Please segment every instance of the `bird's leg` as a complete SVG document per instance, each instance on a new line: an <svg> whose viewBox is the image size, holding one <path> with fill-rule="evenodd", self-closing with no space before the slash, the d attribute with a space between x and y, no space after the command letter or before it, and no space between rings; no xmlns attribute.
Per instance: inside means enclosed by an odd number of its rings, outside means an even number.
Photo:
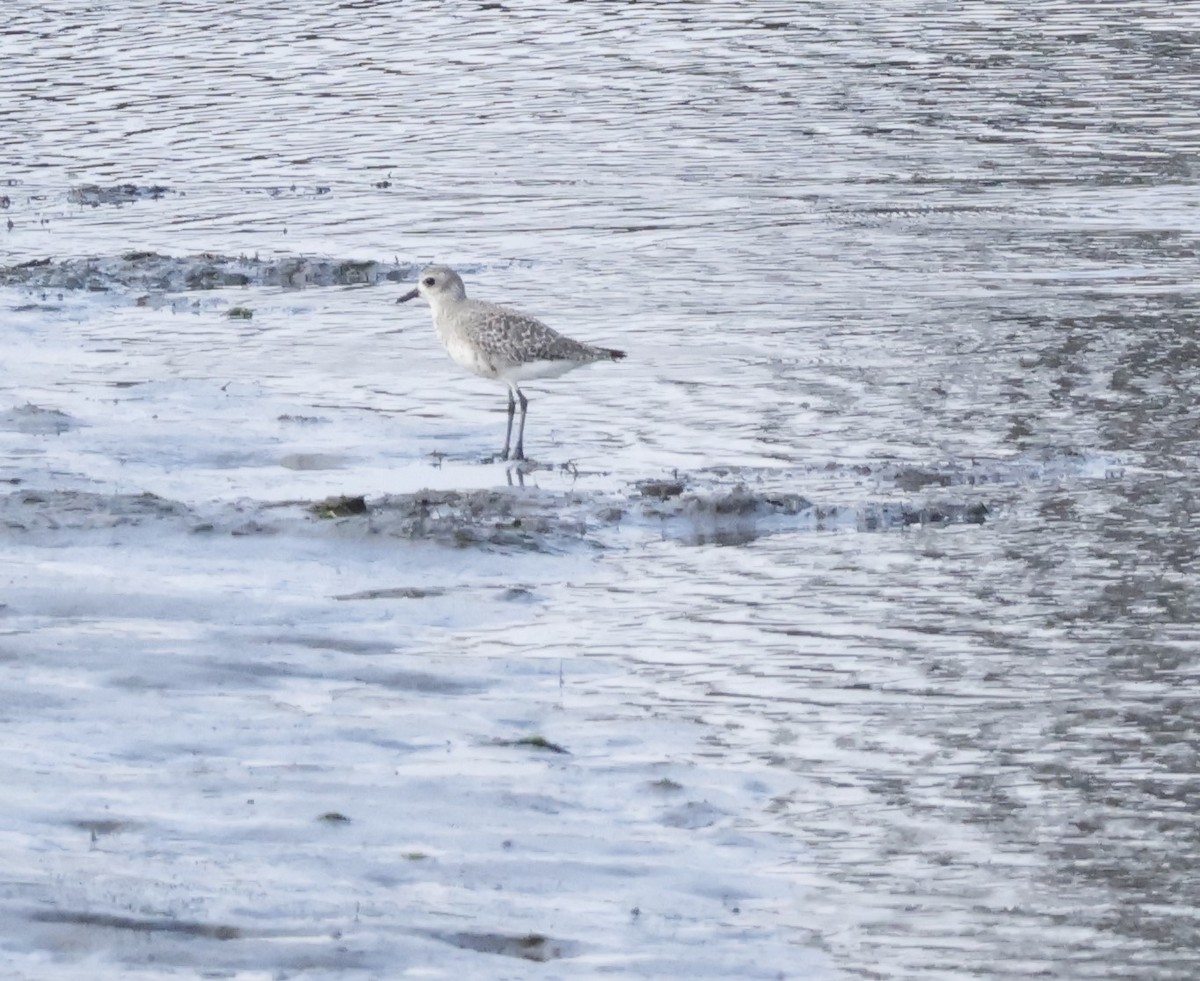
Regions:
<svg viewBox="0 0 1200 981"><path fill-rule="evenodd" d="M523 439L528 401L525 395L518 389L516 389L520 404L520 420L516 447L514 457L517 460L524 460Z"/></svg>
<svg viewBox="0 0 1200 981"><path fill-rule="evenodd" d="M507 425L505 445L500 458L506 461L509 457L509 453L513 422L515 411L515 402L512 389L509 389L508 394L507 417Z"/></svg>

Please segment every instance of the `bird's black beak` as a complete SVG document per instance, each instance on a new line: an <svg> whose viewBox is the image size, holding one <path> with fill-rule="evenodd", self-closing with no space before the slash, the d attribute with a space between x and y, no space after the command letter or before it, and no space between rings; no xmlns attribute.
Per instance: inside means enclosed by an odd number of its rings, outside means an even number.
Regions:
<svg viewBox="0 0 1200 981"><path fill-rule="evenodd" d="M397 304L406 302L415 298L419 295L419 289L414 288L396 301Z"/></svg>

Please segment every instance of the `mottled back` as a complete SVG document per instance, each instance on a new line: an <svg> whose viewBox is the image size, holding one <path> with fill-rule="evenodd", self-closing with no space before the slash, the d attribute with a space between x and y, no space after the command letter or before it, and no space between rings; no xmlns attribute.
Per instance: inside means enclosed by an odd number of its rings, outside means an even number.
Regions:
<svg viewBox="0 0 1200 981"><path fill-rule="evenodd" d="M430 303L436 330L443 345L452 350L467 346L474 350L480 362L491 368L490 373L503 374L505 368L538 362L555 362L579 364L624 358L623 352L591 346L564 336L535 318L513 309L488 302L468 298L461 278L451 267L436 265L425 268L421 273L416 292Z"/></svg>

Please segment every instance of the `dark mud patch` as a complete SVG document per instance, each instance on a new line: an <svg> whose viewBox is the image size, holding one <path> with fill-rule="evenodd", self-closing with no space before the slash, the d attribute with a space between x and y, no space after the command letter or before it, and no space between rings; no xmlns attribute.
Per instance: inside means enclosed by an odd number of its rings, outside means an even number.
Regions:
<svg viewBox="0 0 1200 981"><path fill-rule="evenodd" d="M979 487L1002 485L1009 486L1055 478L1073 478L1094 462L1087 455L1070 451L1057 451L1042 457L1033 456L1021 459L1003 460L981 458L921 465L890 461L846 467L831 464L822 469L824 473L853 477L879 484L889 484L906 493L914 493L932 488ZM1118 476L1122 466L1114 462L1103 467L1108 476Z"/></svg>
<svg viewBox="0 0 1200 981"><path fill-rule="evenodd" d="M642 480L635 484L637 491L641 496L664 501L682 495L686 487L685 483L681 480Z"/></svg>
<svg viewBox="0 0 1200 981"><path fill-rule="evenodd" d="M496 746L510 748L527 748L557 754L570 755L570 751L558 744L554 743L539 735L535 735L512 739L497 739L492 744Z"/></svg>
<svg viewBox="0 0 1200 981"><path fill-rule="evenodd" d="M49 313L57 313L62 311L64 307L54 303L48 303L33 302L19 304L11 308L14 313L36 312Z"/></svg>
<svg viewBox="0 0 1200 981"><path fill-rule="evenodd" d="M348 461L346 457L334 454L322 453L294 453L282 456L279 460L279 465L287 469L295 471L311 471L345 469ZM338 507L351 509L346 513L353 513L354 499L342 497L337 499Z"/></svg>
<svg viewBox="0 0 1200 981"><path fill-rule="evenodd" d="M717 517L724 516L744 517L756 515L794 515L812 510L812 503L799 494L756 491L739 484L727 490L703 491L686 494L655 495L650 502L640 504L641 513L646 516L668 517L689 516Z"/></svg>
<svg viewBox="0 0 1200 981"><path fill-rule="evenodd" d="M426 936L464 949L539 962L544 962L574 956L577 952L578 945L572 942L557 940L538 934L514 935L468 932L428 932Z"/></svg>
<svg viewBox="0 0 1200 981"><path fill-rule="evenodd" d="M272 536L325 526L335 535L370 535L464 547L493 547L554 552L581 543L600 549L628 540L630 535L650 534L692 544L739 544L780 532L836 528L879 531L916 525L979 524L989 519L994 506L980 502L958 501L817 506L800 494L737 486L686 491L667 497L643 495L636 485L624 491L551 491L520 487L465 491L441 490L388 496L374 501L350 497L313 503L301 501L271 502L244 501L206 506L203 515L188 505L149 494L108 495L81 491L19 490L0 496L0 529L16 532L82 531L175 522L183 531L248 538ZM439 593L409 585L337 596L342 600L429 598Z"/></svg>
<svg viewBox="0 0 1200 981"><path fill-rule="evenodd" d="M168 187L157 185L143 186L129 183L106 186L85 184L71 189L68 194L68 200L74 203L97 208L102 205L121 205L146 200L156 200L172 192Z"/></svg>
<svg viewBox="0 0 1200 981"><path fill-rule="evenodd" d="M148 493L133 495L105 495L87 492L24 490L0 496L0 528L27 532L42 531L89 530L141 524L167 519L185 519L191 517L191 510L185 505Z"/></svg>
<svg viewBox="0 0 1200 981"><path fill-rule="evenodd" d="M448 591L439 587L394 587L367 590L348 594L334 595L334 599L340 601L386 599L422 599L444 595Z"/></svg>
<svg viewBox="0 0 1200 981"><path fill-rule="evenodd" d="M227 941L241 938L245 935L239 927L165 918L146 918L64 910L35 911L29 918L35 922L97 927L141 933L163 933Z"/></svg>
<svg viewBox="0 0 1200 981"><path fill-rule="evenodd" d="M69 826L89 833L93 842L102 837L117 834L138 828L142 826L137 822L112 819L82 819L69 821Z"/></svg>
<svg viewBox="0 0 1200 981"><path fill-rule="evenodd" d="M267 644L293 645L301 648L332 651L356 655L387 655L395 652L396 646L393 642L379 641L371 641L332 636L295 634L297 635L282 635L264 638Z"/></svg>
<svg viewBox="0 0 1200 981"><path fill-rule="evenodd" d="M593 495L552 493L535 490L507 489L456 491L426 491L413 494L391 495L371 504L369 516L373 528L383 534L412 539L428 539L461 545L483 544L539 549L554 541L583 538L587 533Z"/></svg>
<svg viewBox="0 0 1200 981"><path fill-rule="evenodd" d="M431 491L389 496L372 503L367 518L376 533L414 539L432 540L461 545L487 545L533 549L550 549L581 540L600 545L599 532L644 527L675 537L719 536L725 532L748 539L764 532L759 522L810 514L813 506L798 494L754 493L739 486L729 490L684 494L671 497L645 496L637 489L624 493L584 492L553 492L524 488L461 491Z"/></svg>
<svg viewBox="0 0 1200 981"><path fill-rule="evenodd" d="M962 204L926 204L919 200L914 200L907 204L899 205L830 207L823 212L832 223L853 226L877 227L894 224L936 225L966 222L976 224L983 218L1006 219L1013 214L1013 209L1008 207Z"/></svg>
<svg viewBox="0 0 1200 981"><path fill-rule="evenodd" d="M480 682L466 681L425 672L415 671L395 670L370 674L357 674L354 680L392 690L423 694L463 695L480 693L487 690L488 686Z"/></svg>
<svg viewBox="0 0 1200 981"><path fill-rule="evenodd" d="M0 285L59 290L117 291L178 293L247 286L294 288L363 285L411 280L417 273L418 265L359 260L342 260L301 256L248 257L205 254L178 257L149 252L129 252L116 256L63 259L36 259L0 268Z"/></svg>
<svg viewBox="0 0 1200 981"><path fill-rule="evenodd" d="M60 410L41 407L31 403L0 413L0 430L15 432L31 435L59 435L72 429L79 425L78 421Z"/></svg>
<svg viewBox="0 0 1200 981"><path fill-rule="evenodd" d="M360 517L378 534L464 545L488 545L549 550L579 539L598 546L611 541L611 534L644 531L693 544L741 544L768 534L807 529L852 528L869 532L919 525L980 524L989 519L993 507L980 502L960 501L864 504L844 507L816 505L800 494L751 488L741 484L729 488L645 494L639 485L624 493L554 492L520 488L467 491L443 491L389 496L371 503L367 515Z"/></svg>
<svg viewBox="0 0 1200 981"><path fill-rule="evenodd" d="M698 830L711 827L721 821L729 818L730 814L704 801L690 801L677 807L669 809L660 816L660 821L664 826L689 830Z"/></svg>
<svg viewBox="0 0 1200 981"><path fill-rule="evenodd" d="M366 513L368 509L365 497L361 495L353 496L340 495L329 498L310 506L309 510L319 518L328 519L344 517Z"/></svg>

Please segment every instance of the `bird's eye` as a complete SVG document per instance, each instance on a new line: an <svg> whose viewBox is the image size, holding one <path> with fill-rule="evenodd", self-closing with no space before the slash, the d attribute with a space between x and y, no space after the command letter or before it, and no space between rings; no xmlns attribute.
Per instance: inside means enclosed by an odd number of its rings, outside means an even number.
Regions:
<svg viewBox="0 0 1200 981"><path fill-rule="evenodd" d="M426 277L423 281L423 285L427 287L432 287L435 283L435 279L432 277Z"/></svg>

